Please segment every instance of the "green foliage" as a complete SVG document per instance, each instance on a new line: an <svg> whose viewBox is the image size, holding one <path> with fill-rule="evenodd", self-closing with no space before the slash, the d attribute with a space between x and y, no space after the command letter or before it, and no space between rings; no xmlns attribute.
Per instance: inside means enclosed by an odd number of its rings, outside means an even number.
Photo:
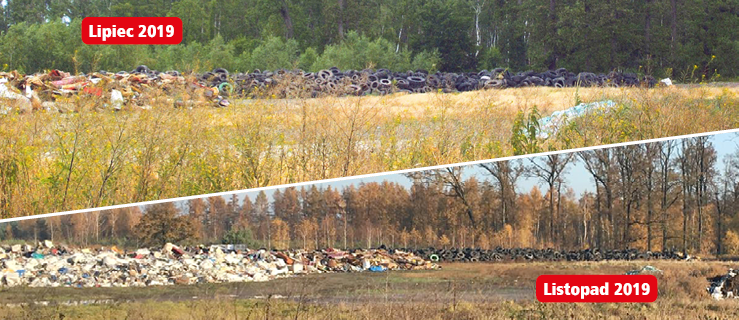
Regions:
<svg viewBox="0 0 739 320"><path fill-rule="evenodd" d="M282 68L288 69L292 69L298 60L299 54L298 43L293 39L285 40L279 37L270 37L264 42L262 44L255 48L251 55L251 68L258 68L264 70L274 70Z"/></svg>
<svg viewBox="0 0 739 320"><path fill-rule="evenodd" d="M441 59L439 51L436 49L429 51L423 51L417 54L413 59L412 65L411 69L423 69L429 71L429 73L433 73L437 72L441 64Z"/></svg>
<svg viewBox="0 0 739 320"><path fill-rule="evenodd" d="M460 1L427 1L419 10L420 23L419 28L423 36L414 38L410 45L416 51L438 49L442 62L439 69L443 71L463 71L475 69L476 65L474 54L475 47L470 32L457 32L453 30L465 30L468 26L473 25L471 10L469 5Z"/></svg>
<svg viewBox="0 0 739 320"><path fill-rule="evenodd" d="M519 111L514 121L512 129L511 144L513 149L514 155L521 155L542 152L542 148L537 136L537 135L540 130L539 123L540 115L536 106L535 105L528 115L523 111Z"/></svg>
<svg viewBox="0 0 739 320"><path fill-rule="evenodd" d="M208 13L209 9L206 2L194 0L182 0L173 4L168 16L179 17L183 22L183 43L199 42L202 43L209 41L211 37L211 30L212 26L209 22Z"/></svg>
<svg viewBox="0 0 739 320"><path fill-rule="evenodd" d="M246 247L257 247L258 245L254 239L252 233L250 229L243 229L239 230L231 230L226 233L223 238L222 241L223 244L243 244L248 246Z"/></svg>
<svg viewBox="0 0 739 320"><path fill-rule="evenodd" d="M0 65L30 73L52 68L89 72L97 69L128 70L142 63L156 69L204 70L219 67L241 71L299 67L313 71L330 67L361 69L370 66L400 71L419 68L454 72L505 67L518 71L565 67L575 72L588 71L605 73L616 69L660 76L673 75L691 82L708 82L718 74L730 78L739 76L739 39L736 1L675 2L659 1L556 2L553 10L537 1L396 0L375 2L316 0L299 1L229 0L198 1L194 0L97 0L75 1L13 0L0 7ZM175 16L183 20L183 43L175 46L86 46L81 41L80 20L90 16Z"/></svg>
<svg viewBox="0 0 739 320"><path fill-rule="evenodd" d="M319 56L315 49L311 47L309 47L301 54L299 58L298 67L303 70L311 70L314 63L315 63Z"/></svg>
<svg viewBox="0 0 739 320"><path fill-rule="evenodd" d="M233 44L229 43L225 43L223 39L219 34L212 40L211 40L207 47L208 51L206 58L209 63L209 69L215 68L219 67L229 69L234 69L235 65L234 48Z"/></svg>
<svg viewBox="0 0 739 320"><path fill-rule="evenodd" d="M480 53L479 61L481 69L490 70L504 65L503 60L503 56L498 48L492 47L485 50Z"/></svg>
<svg viewBox="0 0 739 320"><path fill-rule="evenodd" d="M380 68L387 68L393 70L407 70L410 66L410 60L408 55L401 53L396 53L395 48L391 42L381 38L375 39L374 41L367 37L359 35L356 31L351 31L346 34L344 41L339 44L327 46L323 53L312 66L312 70L317 70L329 68L333 66L340 66L345 69L364 69L369 67Z"/></svg>

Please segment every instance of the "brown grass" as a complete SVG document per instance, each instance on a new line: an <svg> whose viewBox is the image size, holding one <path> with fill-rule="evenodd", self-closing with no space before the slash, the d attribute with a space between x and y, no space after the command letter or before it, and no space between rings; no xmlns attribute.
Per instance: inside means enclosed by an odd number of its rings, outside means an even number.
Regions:
<svg viewBox="0 0 739 320"><path fill-rule="evenodd" d="M157 96L144 100L151 105L151 110L93 111L101 102L90 98L68 99L80 113L66 114L40 112L2 116L0 123L0 207L0 218L12 217L242 189L509 156L515 153L510 143L515 115L537 107L543 115L575 105L578 101L587 102L611 99L621 105L617 111L593 114L578 119L555 136L540 143L543 150L563 149L733 128L739 127L739 88L698 87L689 89L671 88L642 89L638 88L530 88L482 91L457 94L426 94L306 99L271 99L234 101L229 108L174 108L172 102Z"/></svg>

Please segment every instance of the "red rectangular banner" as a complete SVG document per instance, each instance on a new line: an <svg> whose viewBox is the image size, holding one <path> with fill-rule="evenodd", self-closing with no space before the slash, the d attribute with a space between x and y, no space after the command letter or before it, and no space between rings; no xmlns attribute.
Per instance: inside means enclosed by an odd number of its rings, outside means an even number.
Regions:
<svg viewBox="0 0 739 320"><path fill-rule="evenodd" d="M658 295L657 278L653 275L540 275L536 281L536 297L541 302L596 302L600 303L609 302L654 302Z"/></svg>
<svg viewBox="0 0 739 320"><path fill-rule="evenodd" d="M90 45L172 45L181 43L182 39L182 32L183 24L181 19L177 17L87 17L82 20L81 36L83 43Z"/></svg>

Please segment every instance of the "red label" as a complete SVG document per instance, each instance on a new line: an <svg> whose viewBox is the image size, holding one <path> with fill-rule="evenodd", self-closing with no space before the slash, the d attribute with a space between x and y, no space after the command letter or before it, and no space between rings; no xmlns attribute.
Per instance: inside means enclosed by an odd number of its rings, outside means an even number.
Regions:
<svg viewBox="0 0 739 320"><path fill-rule="evenodd" d="M657 278L653 275L540 275L536 281L536 297L541 302L654 302L658 295L658 287Z"/></svg>
<svg viewBox="0 0 739 320"><path fill-rule="evenodd" d="M82 41L86 44L91 45L135 44L144 45L154 44L169 45L179 44L182 40L182 20L177 17L88 17L83 19L82 23L81 34Z"/></svg>

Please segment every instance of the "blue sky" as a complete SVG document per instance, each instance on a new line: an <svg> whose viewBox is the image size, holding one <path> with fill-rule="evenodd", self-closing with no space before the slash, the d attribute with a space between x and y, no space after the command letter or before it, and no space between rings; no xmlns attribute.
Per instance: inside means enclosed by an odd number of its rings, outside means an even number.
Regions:
<svg viewBox="0 0 739 320"><path fill-rule="evenodd" d="M584 192L589 191L594 192L595 186L595 182L582 163L579 159L575 163L570 165L565 175L565 180L567 187L572 188L576 195L580 195ZM710 136L710 140L716 149L718 157L718 168L722 169L724 158L736 152L739 147L739 133L724 133L718 135ZM396 182L408 188L411 186L411 181L401 174L388 174L369 178L349 179L337 182L321 183L315 185L320 188L326 188L330 186L334 188L342 189L353 184L358 185L362 183L387 181ZM534 186L538 186L544 190L546 189L543 183L534 178L521 178L518 183L518 192L529 192ZM466 178L477 174L480 181L489 179L488 175L478 167L474 166L466 169L464 174ZM258 192L246 192L253 201ZM274 190L265 191L270 198ZM524 163L528 164L529 160L525 158ZM243 193L238 196L243 198Z"/></svg>

